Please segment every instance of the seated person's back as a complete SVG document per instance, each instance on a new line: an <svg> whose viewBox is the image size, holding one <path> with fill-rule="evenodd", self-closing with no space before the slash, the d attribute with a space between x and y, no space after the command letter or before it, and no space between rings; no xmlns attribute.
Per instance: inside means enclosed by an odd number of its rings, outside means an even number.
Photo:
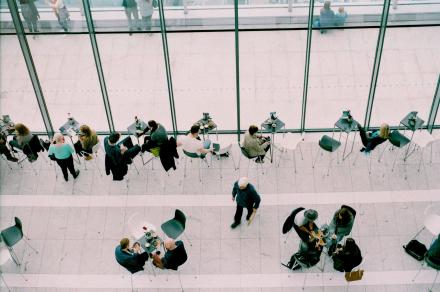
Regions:
<svg viewBox="0 0 440 292"><path fill-rule="evenodd" d="M106 155L108 155L111 159L113 163L113 164L117 165L122 162L122 155L120 146L117 143L120 137L119 133L113 133L104 139L104 147Z"/></svg>
<svg viewBox="0 0 440 292"><path fill-rule="evenodd" d="M348 238L346 241L344 246L340 248L337 248L335 252L332 257L334 262L334 268L341 272L350 272L354 268L359 265L362 261L362 257L360 249L352 238Z"/></svg>
<svg viewBox="0 0 440 292"><path fill-rule="evenodd" d="M129 241L127 238L123 238L120 242L120 245L117 246L115 250L115 257L117 261L120 265L124 267L132 273L143 270L146 261L149 257L147 252L140 253L140 248L138 243L135 243L133 249L129 249Z"/></svg>
<svg viewBox="0 0 440 292"><path fill-rule="evenodd" d="M154 263L157 267L162 268L168 269L177 270L179 266L180 266L186 262L188 257L182 241L175 241L171 239L167 239L164 244L166 250L167 250L163 258L161 258L156 254L153 255Z"/></svg>
<svg viewBox="0 0 440 292"><path fill-rule="evenodd" d="M178 146L182 146L182 149L187 152L191 153L195 153L199 155L204 154L206 154L210 152L208 149L210 145L210 141L206 139L203 143L202 141L198 139L198 135L200 128L200 126L196 124L192 126L189 134L180 138L178 143L177 144Z"/></svg>
<svg viewBox="0 0 440 292"><path fill-rule="evenodd" d="M434 241L428 250L427 254L427 258L433 263L436 265L440 266L440 233L438 237L435 241Z"/></svg>
<svg viewBox="0 0 440 292"><path fill-rule="evenodd" d="M257 126L251 125L248 130L245 134L242 146L246 151L250 157L264 156L268 150L270 145L270 142L265 139L260 135L257 134L258 128Z"/></svg>

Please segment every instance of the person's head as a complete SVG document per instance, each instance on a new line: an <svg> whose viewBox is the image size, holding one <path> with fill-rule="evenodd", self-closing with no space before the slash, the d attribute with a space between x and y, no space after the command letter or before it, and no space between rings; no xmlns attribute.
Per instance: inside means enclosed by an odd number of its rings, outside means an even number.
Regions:
<svg viewBox="0 0 440 292"><path fill-rule="evenodd" d="M15 126L15 130L18 136L25 136L29 134L30 132L29 130L25 125L21 123L17 123Z"/></svg>
<svg viewBox="0 0 440 292"><path fill-rule="evenodd" d="M164 241L164 246L166 250L173 250L176 246L175 241L173 239L169 239L169 238Z"/></svg>
<svg viewBox="0 0 440 292"><path fill-rule="evenodd" d="M379 136L384 139L388 139L389 137L390 132L390 128L388 124L386 123L382 123L380 127Z"/></svg>
<svg viewBox="0 0 440 292"><path fill-rule="evenodd" d="M249 128L249 134L252 135L253 135L258 132L258 127L254 125L251 125Z"/></svg>
<svg viewBox="0 0 440 292"><path fill-rule="evenodd" d="M345 242L345 246L346 250L353 250L356 245L356 244L353 238L347 238Z"/></svg>
<svg viewBox="0 0 440 292"><path fill-rule="evenodd" d="M332 1L325 1L324 4L324 9L326 10L330 10L331 2Z"/></svg>
<svg viewBox="0 0 440 292"><path fill-rule="evenodd" d="M191 127L190 132L191 134L195 135L199 133L200 127L198 124L195 124Z"/></svg>
<svg viewBox="0 0 440 292"><path fill-rule="evenodd" d="M249 179L246 177L242 177L238 180L238 184L239 188L243 190L244 189L246 189L249 183Z"/></svg>
<svg viewBox="0 0 440 292"><path fill-rule="evenodd" d="M109 137L108 141L112 144L113 144L117 143L120 138L121 134L118 132L114 132L110 134Z"/></svg>
<svg viewBox="0 0 440 292"><path fill-rule="evenodd" d="M338 12L341 14L345 13L344 8L345 7L341 6L338 8Z"/></svg>
<svg viewBox="0 0 440 292"><path fill-rule="evenodd" d="M90 137L92 133L92 131L90 127L86 125L81 125L79 129L80 131L79 135L81 136Z"/></svg>
<svg viewBox="0 0 440 292"><path fill-rule="evenodd" d="M120 243L121 249L127 249L129 246L129 240L128 238L124 238L120 240Z"/></svg>
<svg viewBox="0 0 440 292"><path fill-rule="evenodd" d="M309 223L313 222L318 218L318 214L316 210L312 209L307 209L309 210L306 210L304 214L305 220Z"/></svg>
<svg viewBox="0 0 440 292"><path fill-rule="evenodd" d="M343 207L342 208L338 210L335 214L335 220L338 222L345 223L351 221L352 217L352 215L350 211L347 208Z"/></svg>
<svg viewBox="0 0 440 292"><path fill-rule="evenodd" d="M64 136L60 133L55 133L53 137L53 140L54 144L58 144L57 145L65 143L64 142Z"/></svg>
<svg viewBox="0 0 440 292"><path fill-rule="evenodd" d="M158 127L158 125L156 121L152 120L148 121L148 126L150 127L151 131L155 131Z"/></svg>

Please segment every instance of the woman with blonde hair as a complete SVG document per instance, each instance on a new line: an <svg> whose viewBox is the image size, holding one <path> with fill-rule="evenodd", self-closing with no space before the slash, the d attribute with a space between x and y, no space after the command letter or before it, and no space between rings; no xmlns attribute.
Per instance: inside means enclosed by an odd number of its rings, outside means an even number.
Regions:
<svg viewBox="0 0 440 292"><path fill-rule="evenodd" d="M367 153L374 149L375 147L384 142L389 138L390 131L390 127L387 123L383 123L380 128L379 130L374 131L370 133L367 133L363 127L359 124L358 125L359 131L363 146L360 151L362 152L366 152Z"/></svg>
<svg viewBox="0 0 440 292"><path fill-rule="evenodd" d="M21 123L17 123L14 127L15 131L14 133L15 135L13 139L9 143L13 151L16 152L13 148L23 149L24 146L29 143L32 138L32 135L30 131L25 125Z"/></svg>
<svg viewBox="0 0 440 292"><path fill-rule="evenodd" d="M76 179L81 171L75 169L74 167L72 154L74 153L74 148L70 145L65 143L64 136L60 133L56 133L53 138L53 141L49 148L48 153L49 156L54 156L57 163L61 168L65 181L68 181L68 174L67 169L71 173L74 179Z"/></svg>

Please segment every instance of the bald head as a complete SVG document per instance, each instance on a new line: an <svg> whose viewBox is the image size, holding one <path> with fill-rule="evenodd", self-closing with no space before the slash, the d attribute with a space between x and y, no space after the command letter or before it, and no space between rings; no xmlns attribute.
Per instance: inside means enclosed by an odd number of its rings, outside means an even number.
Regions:
<svg viewBox="0 0 440 292"><path fill-rule="evenodd" d="M248 186L249 182L249 179L246 177L241 177L238 181L238 185L240 189L244 189Z"/></svg>
<svg viewBox="0 0 440 292"><path fill-rule="evenodd" d="M176 245L174 240L172 239L166 239L164 242L164 247L168 250L172 250L176 248Z"/></svg>

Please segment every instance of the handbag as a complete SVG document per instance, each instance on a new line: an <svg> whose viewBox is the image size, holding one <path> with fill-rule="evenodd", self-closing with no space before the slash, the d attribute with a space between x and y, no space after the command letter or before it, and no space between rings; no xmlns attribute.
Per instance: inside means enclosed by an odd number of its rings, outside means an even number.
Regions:
<svg viewBox="0 0 440 292"><path fill-rule="evenodd" d="M346 272L345 274L345 278L347 282L357 281L362 279L363 278L364 270L358 269L360 270L350 272Z"/></svg>
<svg viewBox="0 0 440 292"><path fill-rule="evenodd" d="M413 239L406 245L403 246L404 250L410 255L414 258L419 261L423 260L424 257L427 251L427 250L426 246L417 240L415 239Z"/></svg>

